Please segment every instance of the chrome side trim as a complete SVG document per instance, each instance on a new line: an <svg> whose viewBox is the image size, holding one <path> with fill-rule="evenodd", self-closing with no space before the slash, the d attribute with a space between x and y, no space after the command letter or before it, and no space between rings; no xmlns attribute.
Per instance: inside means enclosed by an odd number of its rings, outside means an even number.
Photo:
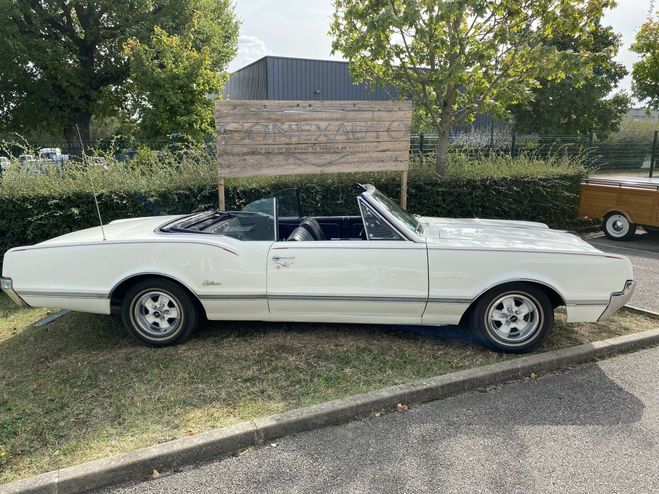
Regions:
<svg viewBox="0 0 659 494"><path fill-rule="evenodd" d="M429 298L427 302L432 303L455 304L470 304L478 298L478 297L472 299L462 299L440 298ZM581 306L600 306L607 305L609 301L598 301L593 300L589 301L574 301L566 302L566 306L572 307Z"/></svg>
<svg viewBox="0 0 659 494"><path fill-rule="evenodd" d="M426 297L401 297L379 296L347 296L313 295L292 295L268 295L268 300L294 300L317 301L347 301L370 302L390 302L413 303L426 303L427 299Z"/></svg>
<svg viewBox="0 0 659 494"><path fill-rule="evenodd" d="M108 299L109 295L105 293L83 292L66 292L58 291L60 292L37 291L21 291L19 294L22 296L29 296L49 298L64 298L87 299Z"/></svg>
<svg viewBox="0 0 659 494"><path fill-rule="evenodd" d="M494 253L519 253L542 254L572 255L579 256L610 257L620 259L619 257L609 254L601 252L579 252L567 251L545 250L516 249L500 248L464 247L438 247L428 244L428 250L453 251L470 251Z"/></svg>
<svg viewBox="0 0 659 494"><path fill-rule="evenodd" d="M622 290L618 292L612 292L609 303L607 307L597 321L603 321L607 319L626 304L632 296L636 287L636 280L627 280Z"/></svg>
<svg viewBox="0 0 659 494"><path fill-rule="evenodd" d="M581 306L601 306L608 305L609 301L607 300L574 300L576 301L571 301L566 303L566 305L570 307Z"/></svg>
<svg viewBox="0 0 659 494"><path fill-rule="evenodd" d="M400 302L450 304L470 304L478 298L440 298L432 297L427 299L422 297L402 297L380 296L344 296L322 295L298 295L294 294L276 295L254 294L256 295L240 295L229 294L225 295L198 295L199 300L259 300L263 299L276 300L326 301L347 301ZM593 301L571 301L565 304L570 307L577 306L602 306L608 304L608 301Z"/></svg>
<svg viewBox="0 0 659 494"><path fill-rule="evenodd" d="M201 300L239 300L263 300L267 299L267 295L263 294L245 295L237 295L230 294L226 295L196 295Z"/></svg>
<svg viewBox="0 0 659 494"><path fill-rule="evenodd" d="M277 245L279 244L283 244L283 242L279 242L272 247L272 250L297 249L302 249L317 250L321 249L342 250L399 250L426 250L426 246L417 247L413 246L411 242L404 242L400 240L393 240L371 241L362 241L364 245L354 246L342 246L339 242L327 240L325 241L317 241L313 243L300 243L293 247L289 245ZM399 246L378 246L385 242L395 242L402 244ZM331 243L333 245L316 245L321 242ZM373 244L380 244L377 246Z"/></svg>
<svg viewBox="0 0 659 494"><path fill-rule="evenodd" d="M434 298L432 297L428 299L429 303L452 304L471 304L474 299L447 298Z"/></svg>

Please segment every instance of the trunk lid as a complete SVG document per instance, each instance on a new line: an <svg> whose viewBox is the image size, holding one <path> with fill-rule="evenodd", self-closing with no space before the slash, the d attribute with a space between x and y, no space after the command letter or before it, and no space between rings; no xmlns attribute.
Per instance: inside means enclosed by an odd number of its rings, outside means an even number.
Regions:
<svg viewBox="0 0 659 494"><path fill-rule="evenodd" d="M109 223L103 226L103 231L100 226L73 232L48 240L37 245L58 245L76 243L81 243L103 241L103 232L104 230L106 240L110 241L131 240L139 240L151 238L155 236L154 230L167 222L179 217L180 216L160 216L156 217L148 217L119 220Z"/></svg>

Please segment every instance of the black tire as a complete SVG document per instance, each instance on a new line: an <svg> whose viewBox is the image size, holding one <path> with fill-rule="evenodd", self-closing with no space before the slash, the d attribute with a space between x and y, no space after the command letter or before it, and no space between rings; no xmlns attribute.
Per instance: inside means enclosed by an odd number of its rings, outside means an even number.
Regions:
<svg viewBox="0 0 659 494"><path fill-rule="evenodd" d="M128 332L139 341L149 346L156 347L163 347L179 344L189 338L196 329L200 322L201 312L195 301L191 297L186 290L174 282L163 278L153 278L139 281L129 288L124 297L121 306L121 320Z"/></svg>
<svg viewBox="0 0 659 494"><path fill-rule="evenodd" d="M620 241L630 240L635 234L637 226L636 224L630 222L628 218L622 213L615 211L607 214L603 220L602 229L607 237L613 240Z"/></svg>
<svg viewBox="0 0 659 494"><path fill-rule="evenodd" d="M495 351L510 353L526 353L538 347L545 339L551 330L554 321L552 304L548 296L543 289L535 285L520 282L502 285L487 292L481 296L471 310L469 316L469 325L484 345ZM526 309L533 310L520 316ZM502 322L497 313L508 322ZM513 303L501 302L510 299ZM508 329L507 339L503 334Z"/></svg>

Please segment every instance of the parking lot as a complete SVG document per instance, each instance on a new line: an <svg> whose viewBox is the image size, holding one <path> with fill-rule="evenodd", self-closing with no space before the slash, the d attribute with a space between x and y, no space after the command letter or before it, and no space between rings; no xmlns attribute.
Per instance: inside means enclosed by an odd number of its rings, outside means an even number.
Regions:
<svg viewBox="0 0 659 494"><path fill-rule="evenodd" d="M645 233L639 228L637 235L631 241L614 241L607 238L600 232L583 236L589 243L601 250L606 252L624 255L630 259L634 267L634 272L638 285L635 293L629 303L630 305L652 311L659 312L659 234L655 233L651 234Z"/></svg>

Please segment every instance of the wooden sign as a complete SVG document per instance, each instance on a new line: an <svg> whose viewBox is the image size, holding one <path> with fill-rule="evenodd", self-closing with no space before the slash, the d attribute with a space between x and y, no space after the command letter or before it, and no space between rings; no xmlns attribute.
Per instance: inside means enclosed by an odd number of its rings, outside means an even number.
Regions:
<svg viewBox="0 0 659 494"><path fill-rule="evenodd" d="M412 107L409 101L248 101L226 100L216 102L217 155L220 178L237 177L395 170L408 170Z"/></svg>

